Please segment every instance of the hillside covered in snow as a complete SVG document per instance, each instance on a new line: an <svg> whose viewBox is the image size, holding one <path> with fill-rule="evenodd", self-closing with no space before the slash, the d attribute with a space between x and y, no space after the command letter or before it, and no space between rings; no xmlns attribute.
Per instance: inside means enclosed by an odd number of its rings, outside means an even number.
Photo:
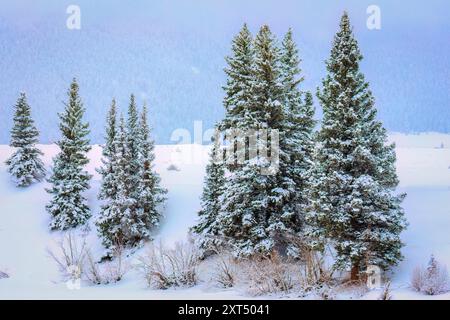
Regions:
<svg viewBox="0 0 450 320"><path fill-rule="evenodd" d="M241 299L250 297L245 291L238 288L220 289L210 283L208 272L204 272L199 284L191 288L160 290L150 289L136 266L139 257L145 248L129 256L130 270L119 283L105 285L82 285L79 290L70 290L61 278L56 264L49 253L61 235L57 232L49 232L50 218L44 207L50 198L44 189L49 186L47 182L37 183L26 189L16 188L8 175L4 162L13 150L9 146L0 145L0 269L10 277L0 280L0 299L28 298L49 299L108 299L112 298L133 299ZM390 134L390 140L397 143L397 170L400 181L399 191L408 193L403 205L409 225L402 238L406 245L402 250L405 259L391 272L393 299L449 299L450 295L427 296L414 292L410 287L411 274L415 267L426 264L431 254L450 267L450 210L449 206L450 192L450 136L441 134L426 134L416 135ZM165 218L155 237L155 242L161 242L169 246L186 239L190 227L194 225L200 208L200 198L209 147L197 145L157 145L156 150L155 170L161 175L163 186L169 190L167 203L164 212ZM88 203L94 214L90 222L94 220L99 211L98 193L100 178L95 169L101 165L101 148L96 144L88 154L90 161L86 169L93 175L91 187L87 193ZM44 153L44 164L50 170L51 160L59 149L54 145L38 145ZM96 252L101 252L101 246L94 225L90 223L91 229L87 237L89 246ZM380 291L374 290L363 294L350 293L351 298L377 298ZM279 297L302 298L299 293L293 292ZM343 293L339 298L348 297L348 293Z"/></svg>

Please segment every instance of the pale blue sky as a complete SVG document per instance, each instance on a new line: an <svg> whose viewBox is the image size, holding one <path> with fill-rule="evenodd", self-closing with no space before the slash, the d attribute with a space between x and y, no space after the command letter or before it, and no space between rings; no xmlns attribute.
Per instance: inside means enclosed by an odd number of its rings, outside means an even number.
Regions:
<svg viewBox="0 0 450 320"><path fill-rule="evenodd" d="M203 120L207 128L223 115L221 86L224 82L224 56L229 53L230 40L246 21L255 33L261 24L267 23L280 38L292 26L303 60L302 65L305 77L304 88L315 91L325 72L324 61L327 57L342 11L347 10L365 58L362 68L370 82L380 111L379 115L390 131L450 131L450 2L445 0L422 1L376 0L331 1L191 0L132 1L104 0L89 1L85 0L58 1L46 0L13 0L0 3L0 143L7 142L11 119L12 107L20 91L27 91L44 142L54 141L58 136L56 112L61 111L66 90L72 77L78 76L87 112L86 116L93 128L91 136L95 143L101 141L106 110L113 95L125 108L130 93L135 93L140 103L146 100L150 106L158 143L168 143L171 131L180 127L192 130L194 120ZM373 3L381 8L382 30L367 30L366 25L366 7ZM66 8L70 3L81 7L81 30L67 30L66 25Z"/></svg>

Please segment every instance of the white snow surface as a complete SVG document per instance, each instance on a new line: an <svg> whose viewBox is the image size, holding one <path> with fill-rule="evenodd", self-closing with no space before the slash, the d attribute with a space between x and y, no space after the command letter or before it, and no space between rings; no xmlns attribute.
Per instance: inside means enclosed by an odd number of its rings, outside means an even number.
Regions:
<svg viewBox="0 0 450 320"><path fill-rule="evenodd" d="M252 298L239 289L215 289L206 279L195 287L164 290L155 290L148 288L143 276L134 270L126 274L123 280L116 284L95 286L84 285L78 290L70 290L62 280L55 263L49 256L47 250L55 247L55 242L62 236L57 232L49 232L50 218L44 207L51 197L46 193L47 182L37 183L23 189L15 187L6 170L4 162L14 150L8 146L0 145L0 270L8 274L9 278L0 279L0 299L245 299ZM400 180L398 191L409 194L403 204L410 227L401 235L406 245L402 250L405 258L391 273L393 299L450 299L450 293L436 296L427 296L413 291L409 284L411 273L416 266L425 265L432 253L441 262L450 267L450 135L433 133L410 135L396 133L390 135L390 140L397 143L397 168ZM198 145L157 145L156 150L155 170L162 176L162 183L169 191L167 204L164 210L165 218L154 240L160 241L169 246L186 238L190 227L195 223L200 204L203 180L209 147ZM100 203L97 199L100 177L94 169L100 166L101 148L95 144L88 155L90 160L87 169L93 176L90 189L86 195L93 212L88 242L99 255L102 249L93 222L99 210ZM58 151L57 145L38 145L44 153L44 163L49 171L51 168L51 159ZM373 290L358 298L375 299L380 295L380 290ZM299 294L272 296L268 298L300 298ZM166 169L173 163L180 171ZM142 251L137 251L132 258L133 263ZM350 295L339 298L356 298Z"/></svg>

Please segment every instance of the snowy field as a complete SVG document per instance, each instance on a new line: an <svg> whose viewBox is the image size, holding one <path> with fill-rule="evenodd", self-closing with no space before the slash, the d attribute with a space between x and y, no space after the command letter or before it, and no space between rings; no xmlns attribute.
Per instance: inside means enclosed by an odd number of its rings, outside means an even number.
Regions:
<svg viewBox="0 0 450 320"><path fill-rule="evenodd" d="M46 182L35 184L25 189L16 189L10 179L4 164L13 149L0 144L0 270L9 274L9 278L0 280L0 299L219 299L241 299L250 297L238 289L216 289L205 280L195 287L187 289L153 290L148 288L141 274L134 270L126 274L123 280L116 284L100 286L83 286L78 290L69 290L61 279L56 265L48 254L47 249L53 247L60 234L48 232L49 216L45 210L45 205L49 200L49 195L45 192ZM406 246L402 249L405 259L392 273L393 299L450 299L450 294L431 297L416 293L409 288L411 272L416 266L426 264L431 254L450 267L450 135L432 134L415 135L391 134L389 139L397 143L397 168L400 180L399 191L408 193L404 206L410 227L402 234ZM166 218L156 237L157 241L161 240L164 244L171 245L176 241L185 239L189 228L194 224L199 206L208 148L198 145L156 146L156 169L161 175L163 184L169 191L165 214ZM94 175L87 197L95 219L100 204L96 199L101 177L94 171L100 164L101 148L95 145L89 153L90 161L88 171ZM41 145L41 149L45 154L44 162L49 169L52 157L58 152L55 145ZM88 237L90 245L97 250L102 250L93 225ZM375 290L366 294L361 298L377 298L380 292ZM281 296L287 298L299 298L295 293ZM172 163L179 170L167 170Z"/></svg>

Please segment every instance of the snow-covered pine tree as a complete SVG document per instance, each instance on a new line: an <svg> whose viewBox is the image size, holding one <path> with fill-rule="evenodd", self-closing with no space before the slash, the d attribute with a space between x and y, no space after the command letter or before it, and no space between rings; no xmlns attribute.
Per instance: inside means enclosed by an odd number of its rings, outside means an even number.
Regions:
<svg viewBox="0 0 450 320"><path fill-rule="evenodd" d="M227 163L218 163L221 161L214 161L215 153L218 148L219 140L217 135L215 138L210 161L207 169L202 199L202 208L199 214L199 223L191 229L198 234L198 243L203 251L210 245L217 245L223 237L233 234L235 229L239 229L238 222L232 215L240 216L237 211L228 215L228 211L220 213L223 219L219 221L219 213L223 200L222 193L219 188L223 190L228 189L230 197L239 191L234 192L229 188L234 186L232 182L222 180L225 169L232 172L242 165L237 163L236 138L227 136L228 130L246 130L244 119L251 97L251 88L253 76L253 61L254 55L252 34L245 23L237 36L232 40L232 54L226 57L227 66L224 70L227 76L227 81L224 87L225 95L223 102L226 113L224 118L217 126L229 142L235 146L235 150L227 157L234 158L235 161ZM222 178L219 176L222 171ZM229 206L234 205L230 202Z"/></svg>
<svg viewBox="0 0 450 320"><path fill-rule="evenodd" d="M255 39L255 51L254 78L252 86L252 96L251 109L259 121L257 129L269 129L269 135L271 130L277 130L279 134L279 141L278 152L279 156L277 172L272 175L261 176L258 180L264 180L264 190L260 192L262 196L262 207L256 210L261 215L260 219L265 227L264 252L269 252L274 249L285 251L285 233L292 233L292 217L296 214L292 204L295 194L295 182L289 174L290 167L289 158L289 141L287 134L289 114L285 104L285 90L282 75L281 53L274 36L267 25L263 25ZM260 162L259 166L268 165Z"/></svg>
<svg viewBox="0 0 450 320"><path fill-rule="evenodd" d="M135 200L130 198L129 171L128 163L130 156L128 145L125 120L121 114L116 133L112 142L112 149L114 153L110 158L111 160L112 174L108 176L111 185L114 186L114 194L107 198L106 202L103 206L99 217L96 222L97 228L103 244L107 249L107 255L112 255L117 245L127 245L127 238L125 222L125 217L128 217L132 212L131 208L135 206ZM111 125L111 117L108 121ZM106 131L110 131L109 127Z"/></svg>
<svg viewBox="0 0 450 320"><path fill-rule="evenodd" d="M251 96L251 87L253 76L253 61L254 57L253 40L252 36L246 24L245 23L237 36L232 40L232 55L225 57L228 66L224 69L227 79L227 83L223 88L225 92L225 97L223 102L226 112L224 119L219 124L220 130L224 131L230 129L244 128L243 117L246 113Z"/></svg>
<svg viewBox="0 0 450 320"><path fill-rule="evenodd" d="M110 248L117 244L116 233L110 231L115 229L120 222L117 213L121 211L115 207L117 198L119 178L118 177L118 155L119 153L117 149L119 146L118 134L116 101L113 100L107 116L105 142L102 152L103 157L102 160L103 166L97 170L102 176L101 186L98 198L103 201L98 218L96 222L99 234L105 247Z"/></svg>
<svg viewBox="0 0 450 320"><path fill-rule="evenodd" d="M126 125L127 146L129 153L128 173L129 177L127 180L129 184L130 193L130 197L134 199L135 204L132 208L132 211L137 210L139 195L139 185L142 162L141 155L142 137L140 136L141 132L139 120L139 114L133 93L130 97L130 103L128 107L128 115Z"/></svg>
<svg viewBox="0 0 450 320"><path fill-rule="evenodd" d="M238 150L238 145L246 142L241 140L233 134L240 129L242 131L248 129L248 124L252 122L248 110L250 101L252 97L251 88L253 80L253 71L254 55L253 38L246 24L244 24L240 31L232 41L232 54L226 57L227 67L223 70L227 76L227 83L223 88L225 92L225 96L223 103L226 112L223 120L218 123L218 128L224 135L224 139L234 146L234 150L225 156L228 158L227 169L233 171L239 166L237 159L243 155L239 153L246 150Z"/></svg>
<svg viewBox="0 0 450 320"><path fill-rule="evenodd" d="M122 211L121 227L123 237L121 241L123 245L132 247L140 244L143 239L149 239L149 232L147 222L142 215L142 208L143 204L141 198L140 191L143 168L142 148L144 143L139 118L139 114L133 93L130 98L130 103L128 107L128 114L125 131L126 141L126 152L123 156L126 160L123 164L126 175L123 180L126 200L125 210Z"/></svg>
<svg viewBox="0 0 450 320"><path fill-rule="evenodd" d="M114 165L116 154L116 141L115 141L117 133L117 117L116 102L114 98L113 100L108 113L106 127L105 144L102 149L102 154L103 156L101 160L104 165L96 171L102 175L102 180L99 194L98 199L109 201L107 200L114 198L116 194L116 188L114 174Z"/></svg>
<svg viewBox="0 0 450 320"><path fill-rule="evenodd" d="M279 174L267 175L261 173L261 169L268 164L267 159L250 149L261 147L257 144L262 142L257 135L255 145L247 143L246 158L243 163L236 166L227 166L230 172L224 192L220 198L222 205L218 220L221 235L228 239L229 245L234 248L234 254L238 256L246 256L258 253L266 254L272 251L276 243L274 234L282 229L283 225L280 220L285 201L293 190L292 183ZM280 80L279 51L276 46L275 39L268 26L262 26L254 42L254 59L249 78L250 84L248 93L244 96L236 96L235 105L241 105L240 111L235 112L233 125L235 129L239 129L249 133L249 130L272 129L280 130L280 136L282 135L284 112L282 104L283 96L283 88ZM280 161L284 161L285 155L280 147Z"/></svg>
<svg viewBox="0 0 450 320"><path fill-rule="evenodd" d="M59 153L53 160L53 171L51 176L48 181L51 183L51 187L46 191L52 195L52 199L46 207L47 211L52 215L52 220L50 225L52 230L64 230L84 224L89 218L91 214L84 197L83 192L89 188L89 181L91 177L83 168L89 161L86 154L90 149L89 142L87 136L89 133L88 124L81 121L84 113L84 108L78 93L79 87L76 79L73 79L68 94L69 100L63 113L59 115L61 121L59 125L62 136L57 143L60 149Z"/></svg>
<svg viewBox="0 0 450 320"><path fill-rule="evenodd" d="M387 145L387 134L381 123L376 120L376 111L373 97L368 85L359 69L359 63L362 58L357 42L353 35L348 16L345 12L341 19L339 32L335 36L330 58L327 62L327 75L323 81L323 87L318 96L323 109L322 127L318 135L318 144L315 161L316 178L313 189L312 211L308 215L312 237L318 239L325 237L331 240L337 253L336 266L342 269L351 267L351 279L358 279L361 270L368 265L376 265L382 268L386 268L397 263L401 258L400 249L402 245L399 234L407 226L401 205L404 195L397 195L395 191L398 181L395 168L396 155L393 145Z"/></svg>
<svg viewBox="0 0 450 320"><path fill-rule="evenodd" d="M219 232L220 229L217 224L217 219L221 206L220 200L219 199L223 192L226 183L224 167L224 163L221 154L223 152L220 146L219 134L213 138L213 143L210 155L210 159L206 169L206 175L204 181L203 191L201 199L201 209L198 213L199 219L198 223L191 230L198 235L198 246L203 253L206 253L210 250L221 247L223 239L221 239Z"/></svg>
<svg viewBox="0 0 450 320"><path fill-rule="evenodd" d="M150 134L150 128L147 119L147 107L144 105L139 124L139 128L140 132L139 136L141 140L139 149L141 165L139 170L140 175L138 189L139 198L137 214L134 218L131 239L134 244L139 244L142 240L147 240L151 238L151 229L158 226L162 216L159 211L159 207L166 199L167 190L161 187L160 182L161 180L159 174L154 171L153 164L155 158L154 151L154 142Z"/></svg>
<svg viewBox="0 0 450 320"><path fill-rule="evenodd" d="M10 146L16 148L15 152L12 155L6 162L8 169L18 187L26 187L36 181L41 181L45 176L46 171L43 163L40 157L42 153L35 145L38 141L39 133L34 124L31 114L31 109L27 102L26 93L21 93L19 98L15 106L14 123L11 132L11 139Z"/></svg>
<svg viewBox="0 0 450 320"><path fill-rule="evenodd" d="M208 220L204 205L202 208L204 212L200 212L200 223L197 227L199 233L202 228L203 229L200 237L209 243L209 239L216 239L229 237L228 242L240 241L246 236L245 232L242 228L242 217L245 213L245 208L239 206L239 196L249 197L239 192L246 187L240 186L245 183L242 180L237 184L238 175L233 173L239 168L242 168L242 164L237 164L237 142L235 138L227 135L227 130L247 130L244 120L252 97L251 89L253 78L253 61L254 57L253 42L253 38L246 24L244 24L242 28L232 42L232 54L226 57L227 66L224 70L228 80L223 88L225 92L225 96L223 103L226 113L224 118L218 125L219 130L225 134L224 138L234 145L234 150L232 155L226 156L235 160L226 163L224 169L230 173L223 187L227 194L221 194L218 201L221 205L220 209L216 217L216 224L217 228L206 228L204 223ZM224 206L225 199L227 201ZM230 245L234 246L234 242ZM209 175L205 178L208 179Z"/></svg>
<svg viewBox="0 0 450 320"><path fill-rule="evenodd" d="M281 79L284 90L284 97L283 104L285 111L286 118L284 132L284 150L288 158L281 169L284 176L290 179L294 184L295 191L290 193L292 198L287 199L284 212L281 218L285 229L285 234L299 236L304 226L304 222L309 200L308 193L309 193L312 164L312 160L314 145L313 131L316 122L313 117L315 112L312 101L312 97L310 93L301 91L299 86L303 80L300 67L300 60L297 47L293 39L292 31L290 28L283 40L281 48ZM287 254L293 257L299 257L299 250L288 240Z"/></svg>

